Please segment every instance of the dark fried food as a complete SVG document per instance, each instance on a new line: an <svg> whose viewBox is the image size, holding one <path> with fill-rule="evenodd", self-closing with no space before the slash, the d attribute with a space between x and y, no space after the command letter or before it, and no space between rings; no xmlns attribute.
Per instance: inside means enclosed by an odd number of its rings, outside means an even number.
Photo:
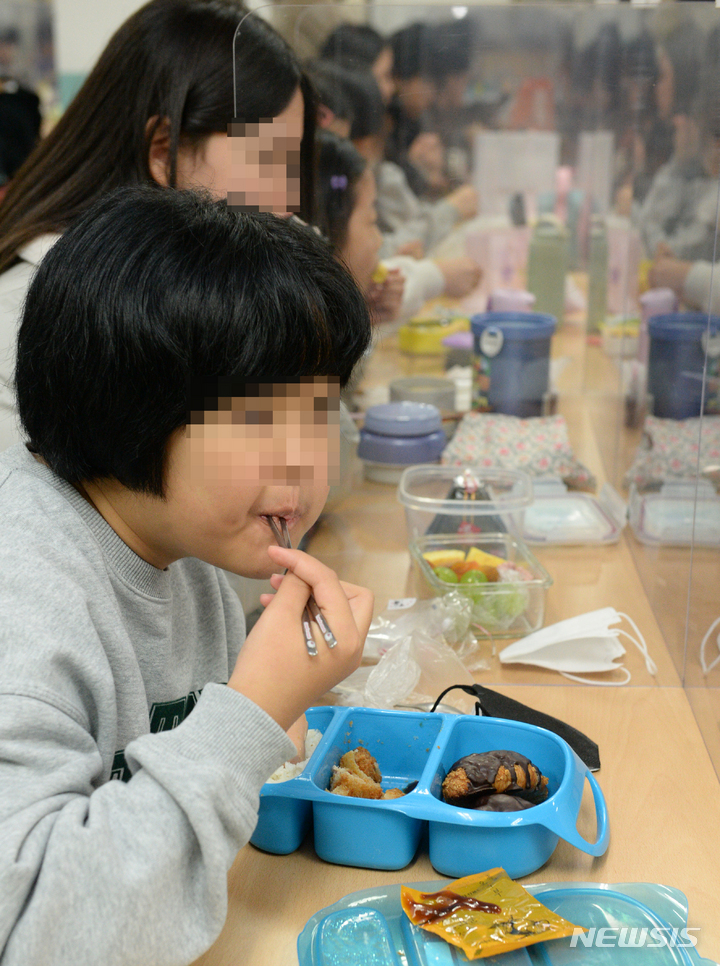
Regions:
<svg viewBox="0 0 720 966"><path fill-rule="evenodd" d="M442 785L443 798L445 802L467 808L483 807L476 803L489 795L508 794L520 798L532 804L538 804L546 799L548 780L528 758L516 752L500 750L465 756L453 764Z"/></svg>
<svg viewBox="0 0 720 966"><path fill-rule="evenodd" d="M532 803L518 795L510 795L499 793L495 793L478 799L473 810L478 810L498 812L511 812L523 810L534 807Z"/></svg>

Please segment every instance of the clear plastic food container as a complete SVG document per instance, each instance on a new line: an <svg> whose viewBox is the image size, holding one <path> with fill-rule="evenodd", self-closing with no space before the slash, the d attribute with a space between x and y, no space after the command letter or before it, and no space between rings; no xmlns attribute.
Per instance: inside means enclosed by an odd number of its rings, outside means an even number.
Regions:
<svg viewBox="0 0 720 966"><path fill-rule="evenodd" d="M521 471L488 468L433 465L426 464L413 466L405 470L398 485L398 498L405 508L408 537L411 541L423 536L492 533L507 531L519 537L522 533L524 510L534 500L531 476Z"/></svg>
<svg viewBox="0 0 720 966"><path fill-rule="evenodd" d="M647 545L686 546L697 545L717 547L720 542L720 499L713 485L707 480L678 480L665 482L658 492L641 493L633 482L630 491L629 518L631 528L639 541Z"/></svg>
<svg viewBox="0 0 720 966"><path fill-rule="evenodd" d="M475 633L496 638L518 638L539 629L543 624L547 589L554 583L552 578L523 542L508 532L474 534L436 535L421 537L411 542L410 548L414 563L421 579L432 593L439 596L454 591L467 595L473 601L473 621ZM443 558L434 554L449 550L448 562L462 563L469 562L476 556L487 579L483 582L463 582L463 577L458 575L458 581L447 582L437 568L441 567ZM484 555L500 559L499 563L489 560ZM434 555L429 560L426 554ZM434 567L432 560L438 561Z"/></svg>
<svg viewBox="0 0 720 966"><path fill-rule="evenodd" d="M618 542L627 519L627 506L617 491L608 483L604 483L598 497L585 493L570 492L564 482L558 478L548 477L534 481L535 500L525 513L523 539L530 544L550 545L565 544L575 545L586 544L604 545Z"/></svg>

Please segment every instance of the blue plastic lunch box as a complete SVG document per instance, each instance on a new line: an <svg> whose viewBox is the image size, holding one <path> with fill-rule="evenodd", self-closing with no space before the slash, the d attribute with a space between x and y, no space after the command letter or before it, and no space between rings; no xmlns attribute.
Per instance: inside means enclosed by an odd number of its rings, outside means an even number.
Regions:
<svg viewBox="0 0 720 966"><path fill-rule="evenodd" d="M287 854L299 848L312 823L315 850L320 859L337 864L384 870L399 870L411 863L427 828L430 863L442 875L459 877L501 865L513 879L533 872L549 860L560 837L587 853L598 857L608 848L609 830L606 803L596 779L565 741L550 731L528 724L489 717L355 708L318 707L307 711L308 725L324 734L302 775L284 782L266 783L261 790L258 824L250 842L269 853ZM441 784L454 762L468 754L501 749L518 752L529 758L549 778L549 795L546 802L520 812L496 813L464 809L442 802ZM371 800L338 796L327 791L333 768L346 751L363 746L378 760L383 788L403 788L416 780L418 785L401 799ZM592 789L597 821L596 842L586 841L575 828L586 778Z"/></svg>

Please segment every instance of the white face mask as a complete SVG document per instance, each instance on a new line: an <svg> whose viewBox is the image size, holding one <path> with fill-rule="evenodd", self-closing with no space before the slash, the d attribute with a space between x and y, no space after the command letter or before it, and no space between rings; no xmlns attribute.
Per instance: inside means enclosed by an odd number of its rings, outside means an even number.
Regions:
<svg viewBox="0 0 720 966"><path fill-rule="evenodd" d="M627 652L618 639L622 634L635 644L643 655L648 672L654 676L658 668L649 656L646 643L637 626L629 616L618 612L612 606L561 621L530 634L505 648L499 655L501 662L507 664L516 663L533 665L557 671L566 677L586 684L611 686L624 685L630 680L631 675L619 659ZM580 676L589 673L600 673L621 670L626 676L622 681L596 681ZM624 617L636 633L637 639L621 628L611 628L610 625L619 623Z"/></svg>

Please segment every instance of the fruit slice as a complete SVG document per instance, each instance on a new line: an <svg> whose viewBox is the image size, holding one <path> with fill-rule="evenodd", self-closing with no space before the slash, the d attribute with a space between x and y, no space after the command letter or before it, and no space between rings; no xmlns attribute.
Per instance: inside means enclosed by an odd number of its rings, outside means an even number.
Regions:
<svg viewBox="0 0 720 966"><path fill-rule="evenodd" d="M440 566L433 569L437 578L447 583L458 583L458 576L451 568Z"/></svg>
<svg viewBox="0 0 720 966"><path fill-rule="evenodd" d="M480 564L474 561L463 560L453 564L452 568L459 577L470 571L478 571L480 568Z"/></svg>
<svg viewBox="0 0 720 966"><path fill-rule="evenodd" d="M463 561L465 557L463 550L457 550L449 549L447 550L440 550L430 551L423 553L423 557L433 568L441 566L446 567L452 567L453 564Z"/></svg>
<svg viewBox="0 0 720 966"><path fill-rule="evenodd" d="M465 585L478 584L483 584L488 582L488 579L486 575L483 571L478 569L479 570L471 570L464 573L460 579L460 583Z"/></svg>
<svg viewBox="0 0 720 966"><path fill-rule="evenodd" d="M473 561L482 566L486 565L497 566L508 563L505 559L485 552L475 547L473 547L468 551L466 559L468 562Z"/></svg>

